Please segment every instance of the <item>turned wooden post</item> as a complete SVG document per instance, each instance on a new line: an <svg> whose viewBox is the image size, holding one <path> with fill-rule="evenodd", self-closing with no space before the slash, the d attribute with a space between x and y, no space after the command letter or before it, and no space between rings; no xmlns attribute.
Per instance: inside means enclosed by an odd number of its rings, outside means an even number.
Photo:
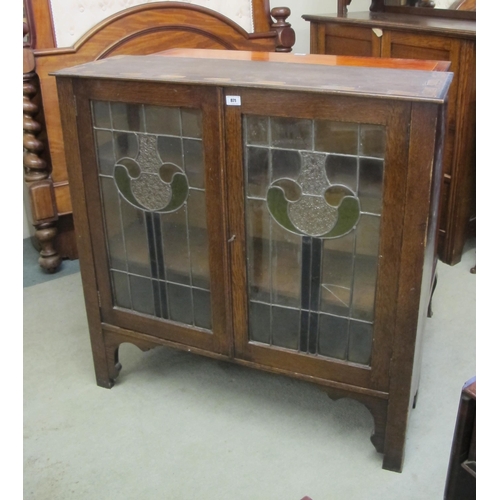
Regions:
<svg viewBox="0 0 500 500"><path fill-rule="evenodd" d="M61 258L53 246L57 231L55 224L58 218L53 187L47 162L41 157L45 148L43 142L37 138L43 128L36 118L39 112L39 108L35 101L38 92L37 77L35 70L35 60L29 42L24 40L29 33L29 26L23 21L23 156L24 176L30 200L35 236L41 247L39 262L40 266L48 272L55 272L61 263Z"/></svg>
<svg viewBox="0 0 500 500"><path fill-rule="evenodd" d="M276 47L275 52L291 52L295 41L295 31L291 28L291 24L285 20L290 16L291 12L289 8L285 7L276 7L271 10L271 15L277 21L271 25L272 29L277 33Z"/></svg>
<svg viewBox="0 0 500 500"><path fill-rule="evenodd" d="M341 17L345 17L347 14L347 6L350 5L352 0L338 0L337 3L337 15Z"/></svg>

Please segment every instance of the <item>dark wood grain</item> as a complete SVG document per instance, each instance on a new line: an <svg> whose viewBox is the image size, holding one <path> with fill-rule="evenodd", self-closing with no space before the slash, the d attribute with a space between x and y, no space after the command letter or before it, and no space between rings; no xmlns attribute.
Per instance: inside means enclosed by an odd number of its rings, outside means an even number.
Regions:
<svg viewBox="0 0 500 500"><path fill-rule="evenodd" d="M444 497L445 500L468 500L476 498L476 381L475 377L466 383L462 389L460 396L455 427L450 455Z"/></svg>
<svg viewBox="0 0 500 500"><path fill-rule="evenodd" d="M116 374L111 368L102 332L99 290L96 278L96 264L92 247L92 242L89 236L91 224L87 212L83 167L80 155L81 151L80 136L77 123L76 108L74 102L74 94L73 81L65 80L58 85L58 98L67 104L61 108L61 117L66 140L71 146L66 149L67 161L73 166L68 173L75 193L81 193L74 199L74 217L77 234L77 240L83 289L92 351L97 385L110 389L113 385ZM89 131L85 132L88 138Z"/></svg>
<svg viewBox="0 0 500 500"><path fill-rule="evenodd" d="M404 457L405 431L410 411L417 388L411 391L414 371L418 369L414 361L415 347L423 331L426 311L425 302L429 300L430 281L431 275L426 269L432 270L433 262L426 260L426 245L433 247L433 242L427 239L429 225L432 217L431 201L433 188L431 175L423 176L416 166L424 164L434 165L436 146L436 132L439 114L439 108L425 104L420 104L413 107L411 116L409 145L408 172L405 194L405 209L401 247L401 265L398 275L398 293L395 326L393 333L390 372L399 374L390 378L388 416L384 462L384 468L396 471L401 471ZM425 283L421 282L423 276L427 276ZM420 209L423 204L428 210ZM440 166L437 165L438 174Z"/></svg>
<svg viewBox="0 0 500 500"><path fill-rule="evenodd" d="M362 95L377 98L403 101L416 99L429 102L444 103L452 77L452 73L440 71L418 71L396 68L380 68L376 73L371 67L351 65L307 65L308 79L304 80L302 74L297 71L297 65L286 61L273 60L271 65L268 61L252 60L220 59L215 66L212 59L192 57L178 57L172 58L153 55L146 56L119 56L107 59L105 65L98 61L59 70L56 74L60 76L74 76L104 80L115 78L131 81L175 81L206 86L223 85L227 87L272 88L348 96Z"/></svg>
<svg viewBox="0 0 500 500"><path fill-rule="evenodd" d="M337 56L333 55L315 54L306 54L245 51L224 51L209 49L185 49L184 48L161 51L155 54L161 56L172 57L229 60L284 62L298 64L334 66L346 66L369 67L387 68L413 70L434 71L449 71L451 63L444 61L436 61L428 60L384 58Z"/></svg>

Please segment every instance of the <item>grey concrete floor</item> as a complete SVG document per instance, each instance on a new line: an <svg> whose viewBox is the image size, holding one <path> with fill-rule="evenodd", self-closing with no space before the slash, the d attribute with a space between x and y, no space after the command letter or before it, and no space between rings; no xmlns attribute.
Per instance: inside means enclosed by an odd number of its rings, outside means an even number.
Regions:
<svg viewBox="0 0 500 500"><path fill-rule="evenodd" d="M439 281L434 298L434 316L427 321L424 339L423 362L418 404L410 416L403 473L382 470L382 458L369 442L374 421L365 406L348 399L333 402L318 388L302 382L162 347L145 353L128 343L119 348L123 368L116 386L110 390L96 387L87 328L79 268L48 280L24 278L24 500L80 499L139 500L300 500L307 495L313 500L429 500L442 499L461 388L476 372L476 278L469 270L475 263L475 243L471 241L457 266L438 265Z"/></svg>

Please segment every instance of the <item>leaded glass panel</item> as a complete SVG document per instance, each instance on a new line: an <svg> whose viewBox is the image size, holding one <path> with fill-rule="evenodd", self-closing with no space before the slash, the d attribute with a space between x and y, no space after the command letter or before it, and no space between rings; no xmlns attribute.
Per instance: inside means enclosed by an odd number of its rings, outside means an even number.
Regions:
<svg viewBox="0 0 500 500"><path fill-rule="evenodd" d="M211 303L205 192L201 110L195 109L93 101L92 111L106 239L114 306L161 318L212 330Z"/></svg>
<svg viewBox="0 0 500 500"><path fill-rule="evenodd" d="M249 337L251 341L315 355L369 365L371 360L376 283L377 279L385 146L385 127L365 124L246 115L243 119L243 138L245 161L247 256Z"/></svg>

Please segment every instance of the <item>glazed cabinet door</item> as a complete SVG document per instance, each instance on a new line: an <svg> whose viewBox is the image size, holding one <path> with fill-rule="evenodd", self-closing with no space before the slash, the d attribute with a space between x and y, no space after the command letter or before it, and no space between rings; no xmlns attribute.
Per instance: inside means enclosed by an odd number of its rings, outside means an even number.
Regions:
<svg viewBox="0 0 500 500"><path fill-rule="evenodd" d="M74 82L83 180L85 200L103 325L108 324L210 351L227 354L229 346L225 302L226 250L222 200L224 189L221 179L223 162L220 145L221 131L219 92L217 88L201 88L142 82L78 80Z"/></svg>
<svg viewBox="0 0 500 500"><path fill-rule="evenodd" d="M388 370L394 321L402 231L408 138L404 132L408 126L411 106L405 102L390 103L377 100L272 91L244 90L229 98L241 102L241 106L226 106L226 132L228 157L233 310L236 356L260 364L291 372L382 391L388 389Z"/></svg>

